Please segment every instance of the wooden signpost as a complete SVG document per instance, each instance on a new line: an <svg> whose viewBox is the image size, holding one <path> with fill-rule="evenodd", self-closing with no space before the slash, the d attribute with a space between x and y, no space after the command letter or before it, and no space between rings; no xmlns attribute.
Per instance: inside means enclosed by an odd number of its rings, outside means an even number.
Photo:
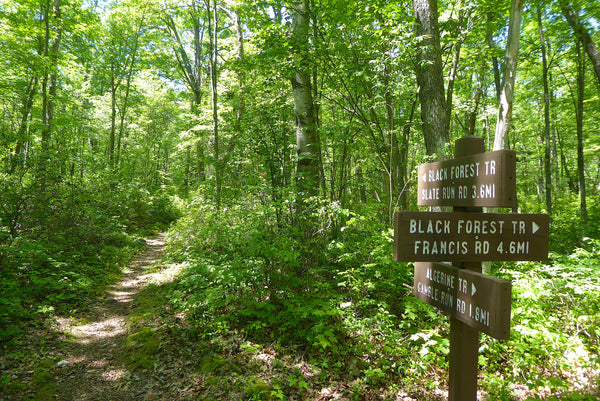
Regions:
<svg viewBox="0 0 600 401"><path fill-rule="evenodd" d="M477 401L478 348L480 331L503 341L510 337L510 325L512 286L511 282L481 274L481 261L546 260L548 254L549 216L540 214L482 214L482 207L496 207L511 208L516 206L516 155L514 151L501 151L485 153L483 139L468 135L455 142L455 159L421 165L418 170L418 206L454 206L454 212L396 212L394 252L395 261L415 261L414 292L416 297L450 315L449 401ZM437 262L454 262L452 265Z"/></svg>

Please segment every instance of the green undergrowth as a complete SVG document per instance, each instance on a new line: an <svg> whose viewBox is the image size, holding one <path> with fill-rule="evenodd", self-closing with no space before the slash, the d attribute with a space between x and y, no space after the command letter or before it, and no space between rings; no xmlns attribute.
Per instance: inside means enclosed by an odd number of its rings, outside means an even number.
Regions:
<svg viewBox="0 0 600 401"><path fill-rule="evenodd" d="M42 196L31 177L26 175L18 181L13 176L0 176L0 198L8 202L0 202L0 328L0 345L7 347L25 331L29 324L38 324L56 314L71 315L86 307L86 300L98 294L102 287L117 279L121 268L144 246L140 237L164 228L179 215L166 193L152 194L137 184L124 185L116 183L112 178L100 175L92 180L78 180L49 184Z"/></svg>
<svg viewBox="0 0 600 401"><path fill-rule="evenodd" d="M563 400L596 399L600 392L600 241L587 238L582 247L576 249L569 255L552 254L549 262L544 264L534 263L506 264L497 274L513 282L513 292L511 338L508 342L498 342L488 338L484 339L479 361L483 363L490 394L498 395L515 393L517 388L523 388L548 400Z"/></svg>
<svg viewBox="0 0 600 401"><path fill-rule="evenodd" d="M230 205L218 213L199 197L188 204L185 216L174 225L168 237L168 267L177 266L180 272L172 283L152 285L139 296L140 307L132 317L131 367L159 375L174 363L173 358L186 361L189 374L202 381L193 394L199 400L248 400L341 399L345 400L394 399L405 395L420 400L441 400L447 390L449 339L448 318L412 296L412 265L392 262L392 232L378 222L323 201L313 205L312 217L318 225L309 242L296 231L294 221L277 221L272 205ZM600 313L600 241L588 239L565 256L553 253L548 263L495 263L494 275L513 282L512 329L509 341L498 341L482 334L479 353L480 387L490 400L598 400L600 369ZM306 248L313 250L314 260L306 260Z"/></svg>

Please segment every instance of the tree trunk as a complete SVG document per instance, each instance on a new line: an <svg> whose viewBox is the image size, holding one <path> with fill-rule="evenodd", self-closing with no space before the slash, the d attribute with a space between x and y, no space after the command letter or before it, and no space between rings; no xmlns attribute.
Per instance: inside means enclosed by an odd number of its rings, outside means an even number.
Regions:
<svg viewBox="0 0 600 401"><path fill-rule="evenodd" d="M400 154L397 135L395 131L394 112L392 89L390 83L391 72L389 63L386 62L384 66L385 105L386 110L388 138L389 156L389 161L387 174L388 184L383 187L387 189L385 198L387 205L387 216L388 224L392 225L394 216L395 202L395 195L398 185L400 169Z"/></svg>
<svg viewBox="0 0 600 401"><path fill-rule="evenodd" d="M467 128L467 134L474 136L476 128L477 118L481 98L483 94L483 86L484 76L486 72L487 68L485 60L482 64L482 69L479 74L477 88L473 98L473 105L471 110L469 113Z"/></svg>
<svg viewBox="0 0 600 401"><path fill-rule="evenodd" d="M202 140L198 139L196 143L196 171L198 178L199 182L204 182L206 179L205 163L204 160L205 158Z"/></svg>
<svg viewBox="0 0 600 401"><path fill-rule="evenodd" d="M245 70L243 66L239 64L238 69L238 79L239 83L238 100L238 105L236 115L235 129L239 134L242 130L242 120L245 109L245 82L246 84ZM233 20L236 33L237 43L237 59L240 64L244 61L245 56L244 49L243 33L241 28L239 12L238 10L233 10L232 13ZM230 146L229 152L233 151L232 146Z"/></svg>
<svg viewBox="0 0 600 401"><path fill-rule="evenodd" d="M495 54L496 46L493 39L493 33L491 27L486 31L486 39L490 48L492 52L492 56L491 58L494 75L494 81L496 92L496 97L498 102L500 101L501 91L502 91L499 64L498 59ZM493 14L489 12L488 17L488 21L493 20Z"/></svg>
<svg viewBox="0 0 600 401"><path fill-rule="evenodd" d="M24 167L24 158L21 154L24 152L25 136L28 126L28 122L36 93L37 93L38 78L33 76L32 76L29 81L24 98L19 127L17 134L17 142L14 154L10 161L10 173L14 172L17 167Z"/></svg>
<svg viewBox="0 0 600 401"><path fill-rule="evenodd" d="M179 69L193 96L191 104L192 108L192 113L196 114L201 103L203 94L202 89L203 82L202 81L202 46L204 31L203 27L199 18L200 11L197 7L196 1L193 1L190 10L190 16L192 21L194 32L194 37L193 60L191 60L187 53L176 25L173 19L170 15L166 14L163 18L164 23L172 41L172 48L177 60Z"/></svg>
<svg viewBox="0 0 600 401"><path fill-rule="evenodd" d="M544 160L545 180L545 198L547 213L552 216L552 174L551 163L550 118L550 93L548 81L548 68L546 42L544 35L542 23L542 11L541 6L538 6L537 13L538 28L541 45L542 63L542 76L544 92L544 117L543 140L545 144Z"/></svg>
<svg viewBox="0 0 600 401"><path fill-rule="evenodd" d="M42 120L41 157L39 167L41 175L40 180L40 186L43 197L46 191L47 167L49 156L49 149L54 120L54 112L57 83L57 77L56 72L58 61L58 52L62 34L61 23L61 19L60 0L47 0L44 12L45 34L44 57L48 59L48 66L44 75L42 86ZM52 12L53 24L50 23L50 10Z"/></svg>
<svg viewBox="0 0 600 401"><path fill-rule="evenodd" d="M588 221L585 176L583 146L583 123L585 76L585 60L581 51L581 47L578 42L577 47L578 58L577 85L577 105L576 109L577 131L577 157L578 173L579 189L581 213L581 217L584 227Z"/></svg>
<svg viewBox="0 0 600 401"><path fill-rule="evenodd" d="M109 166L111 170L115 168L115 163L116 123L117 109L116 100L118 85L115 81L116 68L113 64L111 67L111 81L110 85L111 91L111 125L109 135L109 144L108 148L109 160Z"/></svg>
<svg viewBox="0 0 600 401"><path fill-rule="evenodd" d="M293 3L292 10L292 41L295 65L296 70L292 79L292 86L294 97L294 106L296 133L297 159L297 188L299 204L306 199L319 194L319 182L320 176L319 163L320 149L314 111L314 107L311 86L311 78L308 53L309 33L308 0L298 0Z"/></svg>
<svg viewBox="0 0 600 401"><path fill-rule="evenodd" d="M578 39L584 47L589 58L592 62L595 74L599 84L600 84L600 53L590 34L589 33L580 21L578 16L571 7L563 3L562 10L569 24L573 29Z"/></svg>
<svg viewBox="0 0 600 401"><path fill-rule="evenodd" d="M450 115L446 107L446 103L443 78L440 38L438 18L437 0L413 0L413 5L415 16L417 37L421 38L418 47L416 71L421 107L421 121L422 119L426 151L430 155L435 155L439 158L445 158L445 146L449 141L449 123Z"/></svg>
<svg viewBox="0 0 600 401"><path fill-rule="evenodd" d="M463 25L465 20L465 16L466 12L462 9L462 0L458 4L459 10L459 17L457 23L459 31L459 37L455 44L453 59L450 73L448 77L448 84L446 92L446 109L450 117L453 107L453 102L454 86L459 63L460 59L460 53L462 45L464 41L463 29L464 29Z"/></svg>
<svg viewBox="0 0 600 401"><path fill-rule="evenodd" d="M399 176L400 180L399 182L400 192L400 204L401 210L408 210L409 204L409 197L406 188L408 186L409 180L407 183L408 163L408 157L410 132L411 130L418 101L418 94L417 94L412 104L410 116L403 128L403 132L400 145L399 143L400 157L400 162L399 160L400 168Z"/></svg>
<svg viewBox="0 0 600 401"><path fill-rule="evenodd" d="M508 42L505 57L505 63L503 75L502 89L498 109L496 128L494 139L494 150L508 149L508 133L511 121L515 82L517 66L520 36L520 28L522 19L524 0L512 0L510 17Z"/></svg>
<svg viewBox="0 0 600 401"><path fill-rule="evenodd" d="M216 0L213 0L211 7L210 0L206 0L206 5L208 16L208 28L210 35L210 66L211 88L212 109L213 129L214 151L215 174L214 199L217 210L220 208L221 176L222 172L219 148L219 143L218 106L217 77L218 45L217 38L218 24Z"/></svg>
<svg viewBox="0 0 600 401"><path fill-rule="evenodd" d="M130 53L130 58L125 85L125 94L122 105L119 111L119 127L117 139L117 148L115 160L115 167L119 165L122 138L124 133L124 127L125 119L128 107L128 102L131 89L131 82L133 78L136 59L138 53L139 41L142 32L142 28L145 17L143 14L140 18L134 41L134 45Z"/></svg>

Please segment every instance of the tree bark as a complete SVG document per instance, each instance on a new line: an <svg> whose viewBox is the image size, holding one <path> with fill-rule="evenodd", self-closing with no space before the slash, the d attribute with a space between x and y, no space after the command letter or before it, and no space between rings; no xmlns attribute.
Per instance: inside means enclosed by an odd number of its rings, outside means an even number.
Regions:
<svg viewBox="0 0 600 401"><path fill-rule="evenodd" d="M520 28L522 19L524 0L512 0L510 16L508 42L505 57L505 63L503 75L502 89L498 109L496 128L494 139L494 150L508 149L508 134L511 122L514 92L514 88L516 76L519 47L520 37Z"/></svg>
<svg viewBox="0 0 600 401"><path fill-rule="evenodd" d="M426 151L430 155L435 155L439 158L445 158L445 146L449 141L449 121L450 115L447 109L444 88L438 15L437 0L413 0L413 5L416 24L416 34L419 39L416 71L421 107L421 115Z"/></svg>
<svg viewBox="0 0 600 401"><path fill-rule="evenodd" d="M57 77L56 72L58 61L58 54L61 38L62 37L60 0L48 0L45 5L44 15L45 33L44 57L49 60L43 79L42 86L42 110L41 155L39 166L40 172L40 184L42 196L44 196L46 191L47 167L49 156L49 150L50 142L54 121L54 112L57 83ZM50 13L52 11L53 24L50 23Z"/></svg>
<svg viewBox="0 0 600 401"><path fill-rule="evenodd" d="M592 62L595 74L599 84L600 84L600 52L593 41L591 36L579 19L578 15L574 11L571 7L563 3L562 7L563 13L569 24L573 29L578 39L584 47L589 58Z"/></svg>
<svg viewBox="0 0 600 401"><path fill-rule="evenodd" d="M17 167L24 167L24 162L25 158L22 155L24 148L25 140L25 136L28 126L27 120L29 119L31 111L37 91L38 79L37 77L32 76L29 81L24 97L23 105L21 115L21 119L17 133L17 142L14 154L10 161L10 172L13 173Z"/></svg>
<svg viewBox="0 0 600 401"><path fill-rule="evenodd" d="M583 123L585 76L585 60L581 51L581 47L578 42L577 49L578 56L577 81L577 104L576 111L577 133L577 156L578 174L581 216L582 221L585 226L588 220L587 207L584 156L583 149Z"/></svg>
<svg viewBox="0 0 600 401"><path fill-rule="evenodd" d="M209 46L210 44L210 67L211 89L212 110L213 128L214 152L215 174L214 199L217 210L220 208L221 182L222 169L220 155L219 143L220 139L219 135L218 112L217 72L218 50L217 32L218 30L218 20L216 0L213 0L212 6L210 0L206 0L206 7L208 15L208 28L210 35Z"/></svg>
<svg viewBox="0 0 600 401"><path fill-rule="evenodd" d="M296 0L292 6L292 42L294 55L295 71L292 81L292 86L294 97L294 106L296 133L297 159L297 192L300 203L304 200L319 194L319 181L320 177L319 166L320 149L311 86L311 78L308 53L309 33L308 0Z"/></svg>
<svg viewBox="0 0 600 401"><path fill-rule="evenodd" d="M449 115L451 115L453 107L453 98L456 76L460 59L460 54L463 42L464 42L463 25L465 20L465 16L466 12L462 7L462 1L460 1L458 6L459 8L459 15L458 19L457 24L459 31L459 36L454 46L454 51L452 64L450 73L448 77L448 84L446 92L446 109Z"/></svg>
<svg viewBox="0 0 600 401"><path fill-rule="evenodd" d="M543 30L542 19L542 13L541 6L538 6L537 13L537 17L539 36L541 44L542 66L542 76L544 92L544 117L543 140L545 144L544 160L545 180L545 198L547 213L552 216L552 180L551 157L550 124L550 91L548 81L548 67L546 43Z"/></svg>
<svg viewBox="0 0 600 401"><path fill-rule="evenodd" d="M117 107L116 103L117 90L120 85L116 82L115 77L117 67L114 66L114 61L112 61L111 68L111 80L110 84L111 96L111 125L109 135L109 144L108 148L109 160L109 164L111 171L115 166L115 159L116 127L116 123Z"/></svg>
<svg viewBox="0 0 600 401"><path fill-rule="evenodd" d="M498 58L495 53L496 46L493 39L493 33L490 24L488 24L488 28L486 32L486 39L490 48L492 52L492 56L491 58L494 75L494 81L496 92L496 97L498 102L500 101L501 91L502 91L499 65ZM488 13L488 21L492 21L493 17L492 13Z"/></svg>

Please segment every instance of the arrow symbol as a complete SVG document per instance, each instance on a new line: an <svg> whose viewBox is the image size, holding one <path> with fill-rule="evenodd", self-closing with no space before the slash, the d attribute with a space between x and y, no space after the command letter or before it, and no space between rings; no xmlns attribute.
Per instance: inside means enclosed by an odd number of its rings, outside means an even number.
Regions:
<svg viewBox="0 0 600 401"><path fill-rule="evenodd" d="M472 283L471 294L472 297L477 291L477 289L475 285L473 284L475 283Z"/></svg>
<svg viewBox="0 0 600 401"><path fill-rule="evenodd" d="M540 227L541 226L539 226L534 222L532 222L532 234L535 234L538 230L539 232Z"/></svg>
<svg viewBox="0 0 600 401"><path fill-rule="evenodd" d="M427 175L425 172L423 175L423 181L426 182L427 182Z"/></svg>

